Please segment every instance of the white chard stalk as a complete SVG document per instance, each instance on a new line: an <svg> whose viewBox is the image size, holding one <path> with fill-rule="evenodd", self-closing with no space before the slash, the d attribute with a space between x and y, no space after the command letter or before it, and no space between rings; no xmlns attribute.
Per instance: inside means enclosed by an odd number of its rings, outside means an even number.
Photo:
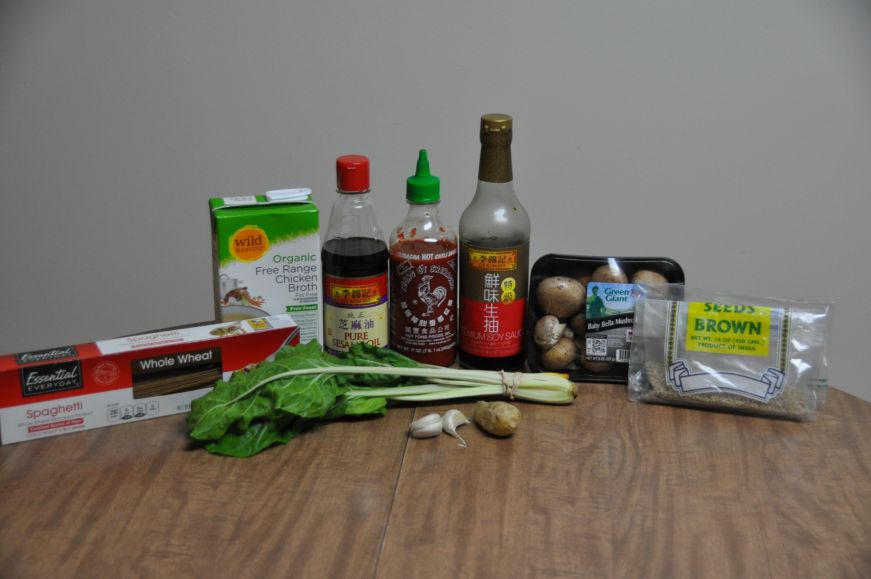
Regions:
<svg viewBox="0 0 871 579"><path fill-rule="evenodd" d="M389 387L374 389L370 388L348 391L346 397L382 397L391 400L407 402L430 402L470 397L504 396L528 401L551 404L571 404L576 395L576 387L565 374L549 373L530 373L453 369L434 366L419 367L361 366L329 366L286 371L272 376L252 386L251 392L274 380L296 376L318 374L352 374L357 375L374 374L424 378L432 383L421 385Z"/></svg>

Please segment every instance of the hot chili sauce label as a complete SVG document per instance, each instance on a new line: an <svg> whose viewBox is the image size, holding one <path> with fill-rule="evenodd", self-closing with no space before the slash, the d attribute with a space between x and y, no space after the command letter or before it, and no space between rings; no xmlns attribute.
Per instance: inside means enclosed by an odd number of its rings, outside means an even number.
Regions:
<svg viewBox="0 0 871 579"><path fill-rule="evenodd" d="M456 319L457 249L454 243L427 244L423 246L406 243L399 243L391 249L390 259L391 323L391 348L420 362L446 366L454 362L457 339L456 334Z"/></svg>
<svg viewBox="0 0 871 579"><path fill-rule="evenodd" d="M463 243L461 247L460 273L462 281L460 304L461 311L460 348L470 354L483 357L498 358L513 356L522 352L524 319L528 278L528 243L497 249L486 248Z"/></svg>
<svg viewBox="0 0 871 579"><path fill-rule="evenodd" d="M336 354L348 351L352 343L365 342L378 347L386 347L388 343L388 288L387 273L374 276L351 278L324 274L325 347L328 352Z"/></svg>

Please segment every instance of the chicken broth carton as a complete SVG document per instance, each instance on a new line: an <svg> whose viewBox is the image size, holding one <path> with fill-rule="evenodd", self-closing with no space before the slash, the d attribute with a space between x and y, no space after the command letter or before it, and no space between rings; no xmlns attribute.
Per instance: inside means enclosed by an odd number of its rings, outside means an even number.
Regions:
<svg viewBox="0 0 871 579"><path fill-rule="evenodd" d="M234 321L284 313L290 313L300 328L300 341L304 343L316 339L322 343L322 317L321 268L318 209L311 200L311 189L289 189L268 192L263 195L210 198L213 241L214 278L216 317L222 321Z"/></svg>

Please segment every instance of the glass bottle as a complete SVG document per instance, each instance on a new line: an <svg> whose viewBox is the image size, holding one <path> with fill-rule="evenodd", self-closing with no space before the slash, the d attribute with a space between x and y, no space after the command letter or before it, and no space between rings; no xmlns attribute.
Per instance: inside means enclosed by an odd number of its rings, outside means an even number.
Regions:
<svg viewBox="0 0 871 579"><path fill-rule="evenodd" d="M407 179L406 193L409 209L406 217L390 234L390 340L391 348L419 362L449 367L456 359L457 327L456 311L457 271L457 236L442 221L439 214L440 184L439 178L431 174L426 150L420 150L415 175Z"/></svg>
<svg viewBox="0 0 871 579"><path fill-rule="evenodd" d="M460 321L459 356L461 365L472 368L516 370L522 366L524 359L524 318L528 281L528 261L530 230L530 220L514 191L510 145L512 140L512 117L502 114L487 114L481 117L480 131L481 149L478 183L474 198L462 214L459 227L460 245Z"/></svg>
<svg viewBox="0 0 871 579"><path fill-rule="evenodd" d="M373 204L370 197L369 159L362 155L345 155L336 160L338 196L332 208L322 250L324 306L324 344L326 351L335 354L346 352L353 343L363 342L380 347L388 346L388 253L384 238L376 220Z"/></svg>

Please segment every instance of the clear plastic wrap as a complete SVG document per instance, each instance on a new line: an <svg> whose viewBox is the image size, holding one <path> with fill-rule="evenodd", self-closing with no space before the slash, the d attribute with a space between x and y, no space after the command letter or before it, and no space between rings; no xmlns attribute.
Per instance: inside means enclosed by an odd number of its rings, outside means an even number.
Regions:
<svg viewBox="0 0 871 579"><path fill-rule="evenodd" d="M538 259L532 267L526 322L526 367L533 372L559 371L568 373L571 380L577 382L595 382L626 383L636 294L653 291L657 287L684 283L684 273L678 262L666 257L620 257L547 254ZM602 307L594 314L592 306L595 294L602 294L598 301Z"/></svg>
<svg viewBox="0 0 871 579"><path fill-rule="evenodd" d="M687 406L693 406L810 421L824 404L828 370L827 351L831 328L832 304L734 295L669 285L658 294L637 300L630 359L628 392L631 400Z"/></svg>

